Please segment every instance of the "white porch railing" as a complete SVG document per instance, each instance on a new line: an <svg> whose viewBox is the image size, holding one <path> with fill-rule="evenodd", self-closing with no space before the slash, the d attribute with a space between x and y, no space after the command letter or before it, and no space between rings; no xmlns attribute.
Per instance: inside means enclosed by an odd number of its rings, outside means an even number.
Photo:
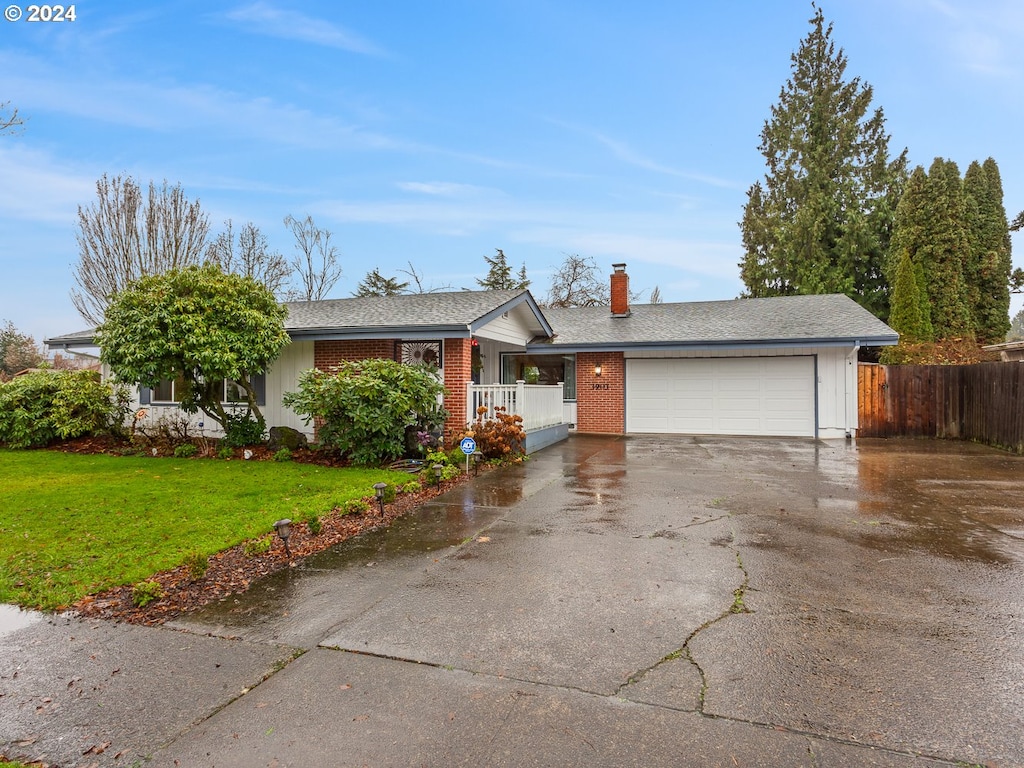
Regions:
<svg viewBox="0 0 1024 768"><path fill-rule="evenodd" d="M508 413L522 416L524 430L531 431L563 423L563 388L561 384L553 385L528 385L523 381L519 381L515 384L507 385L496 384L482 385L467 384L467 404L466 419L468 423L476 420L478 407L484 406L489 409L484 415L485 420L493 418L494 408L503 407Z"/></svg>

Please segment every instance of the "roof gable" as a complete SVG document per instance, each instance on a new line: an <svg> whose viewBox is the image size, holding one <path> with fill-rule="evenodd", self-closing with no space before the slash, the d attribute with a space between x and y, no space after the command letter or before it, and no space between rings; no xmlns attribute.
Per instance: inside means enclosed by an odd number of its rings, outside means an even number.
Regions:
<svg viewBox="0 0 1024 768"><path fill-rule="evenodd" d="M286 329L294 339L384 338L398 336L405 338L422 338L442 336L470 336L493 320L518 307L525 307L531 333L546 337L553 333L551 326L528 290L497 290L492 291L468 291L410 294L386 297L362 297L305 302L289 302L285 304L288 310Z"/></svg>

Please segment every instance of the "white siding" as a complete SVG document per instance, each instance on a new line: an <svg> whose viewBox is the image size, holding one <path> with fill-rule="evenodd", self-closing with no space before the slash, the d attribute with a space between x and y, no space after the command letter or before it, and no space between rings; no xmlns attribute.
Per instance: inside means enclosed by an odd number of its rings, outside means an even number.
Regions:
<svg viewBox="0 0 1024 768"><path fill-rule="evenodd" d="M275 426L289 426L304 432L309 438L313 438L313 426L304 424L302 418L280 404L283 393L297 390L299 372L313 367L313 342L293 342L287 346L266 374L266 405L260 406L268 428ZM145 421L152 424L162 418L173 419L187 419L197 435L201 434L210 437L219 437L224 434L217 424L200 412L190 415L173 405L139 405L139 386L131 386L129 390L132 398L130 420L141 409L146 410ZM103 372L104 377L110 376L106 367Z"/></svg>
<svg viewBox="0 0 1024 768"><path fill-rule="evenodd" d="M299 373L314 367L314 341L303 341L290 343L271 367L266 376L266 405L261 407L268 428L275 426L285 426L294 428L306 433L308 437L313 438L313 424L305 425L302 418L281 404L281 399L284 393L297 390Z"/></svg>
<svg viewBox="0 0 1024 768"><path fill-rule="evenodd" d="M521 304L505 314L496 318L475 332L474 336L479 339L488 339L515 345L521 348L538 333L537 322L532 312L526 304Z"/></svg>

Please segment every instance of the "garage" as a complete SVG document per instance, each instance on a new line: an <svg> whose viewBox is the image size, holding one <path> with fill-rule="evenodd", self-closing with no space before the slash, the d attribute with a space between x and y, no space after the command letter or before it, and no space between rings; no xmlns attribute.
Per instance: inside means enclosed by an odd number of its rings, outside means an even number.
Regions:
<svg viewBox="0 0 1024 768"><path fill-rule="evenodd" d="M769 357L626 359L626 432L631 433L649 433L816 437L815 358L809 355Z"/></svg>

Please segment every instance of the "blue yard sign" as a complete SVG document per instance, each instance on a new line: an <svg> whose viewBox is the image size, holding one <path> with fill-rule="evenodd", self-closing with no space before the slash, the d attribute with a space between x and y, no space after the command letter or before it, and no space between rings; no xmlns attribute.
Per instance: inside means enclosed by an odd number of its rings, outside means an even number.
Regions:
<svg viewBox="0 0 1024 768"><path fill-rule="evenodd" d="M463 453L468 456L476 451L476 443L474 439L470 437L466 437L461 440L460 447Z"/></svg>

